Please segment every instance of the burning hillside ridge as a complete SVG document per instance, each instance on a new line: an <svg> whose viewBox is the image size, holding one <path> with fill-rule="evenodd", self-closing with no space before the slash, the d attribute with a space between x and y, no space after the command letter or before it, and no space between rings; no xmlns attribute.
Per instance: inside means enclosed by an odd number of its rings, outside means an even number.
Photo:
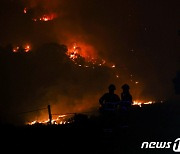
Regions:
<svg viewBox="0 0 180 154"><path fill-rule="evenodd" d="M56 24L52 25L51 26L52 21L48 24L44 23L50 21L51 21L57 18L61 15L61 2L60 2L56 0L52 0L51 2L46 0L40 0L34 1L36 0L29 1L23 0L24 8L21 12L27 15L27 19L29 20L31 19L36 22L43 22L42 24L38 25L38 24L33 27L30 28L35 29L36 29L32 34L36 37L37 35L37 41L42 40L47 36L52 35L52 39L53 37L57 37L50 33L53 31L54 25L55 25L55 29L58 27L58 28L55 33L59 35L58 41L59 43L59 40L65 44L67 45L68 50L66 54L74 63L75 64L80 67L87 67L85 68L91 67L91 68L104 66L115 69L114 70L114 75L117 79L121 79L124 75L121 75L122 67L117 65L112 61L107 58L106 58L99 56L98 52L95 45L92 43L88 43L86 42L91 42L88 35L82 31L81 30L81 26L77 23L76 18L72 17L75 22L75 23L67 23L71 25L73 26L67 27L63 24L68 24L64 23L60 26L57 25L59 25L59 21L57 19L54 23ZM13 52L19 52L20 50L20 46L18 45L13 48ZM32 46L28 45L24 48L23 46L24 52L29 52L31 47ZM40 27L46 25L46 29L41 32L43 30L39 29ZM139 82L132 80L129 82L138 83L140 83ZM130 78L130 75L128 75L128 78ZM78 38L79 39L74 39L74 38ZM30 19L28 18L30 15ZM27 35L29 34L24 34ZM37 25L37 29L36 28Z"/></svg>
<svg viewBox="0 0 180 154"><path fill-rule="evenodd" d="M98 53L95 48L91 45L81 41L80 42L70 43L69 44L67 47L67 49L64 56L67 56L76 66L86 68L91 68L93 69L102 67L102 69L107 68L111 69L111 72L115 75L113 75L116 79L121 80L122 78L120 74L121 70L121 69L117 67L117 65L102 58L96 53ZM32 49L33 50L31 45L27 43L23 44L25 45L13 45L12 52L16 53L21 52L29 53ZM128 82L130 82L136 85L140 84L139 83L139 81L132 79L135 77L132 75L131 74Z"/></svg>
<svg viewBox="0 0 180 154"><path fill-rule="evenodd" d="M83 43L72 43L72 44L68 46L68 50L66 54L74 63L75 64L81 67L81 66L84 67L90 67L101 66L106 65L106 60L103 59L97 56L97 55L94 48L90 45Z"/></svg>
<svg viewBox="0 0 180 154"><path fill-rule="evenodd" d="M55 19L59 16L60 12L59 9L60 11L59 6L60 8L60 2L57 0L47 1L49 0L32 0L28 1L24 0L23 3L24 1L24 7L25 5L23 12L24 14L28 14L32 16L32 20L35 21L43 21L45 22L50 21Z"/></svg>
<svg viewBox="0 0 180 154"><path fill-rule="evenodd" d="M31 19L34 21L44 21L45 22L53 20L56 18L57 18L57 14L53 13L48 13L50 14L42 14L44 15Z"/></svg>
<svg viewBox="0 0 180 154"><path fill-rule="evenodd" d="M57 18L58 17L58 13L49 11L37 11L33 9L30 9L24 8L24 14L31 14L32 16L32 20L36 22L36 21L40 21L45 22L53 20ZM38 12L40 13L37 13Z"/></svg>

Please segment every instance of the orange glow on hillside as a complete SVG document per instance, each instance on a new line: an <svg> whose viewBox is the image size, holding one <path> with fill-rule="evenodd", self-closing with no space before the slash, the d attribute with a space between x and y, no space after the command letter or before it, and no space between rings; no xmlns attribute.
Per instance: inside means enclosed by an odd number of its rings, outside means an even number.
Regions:
<svg viewBox="0 0 180 154"><path fill-rule="evenodd" d="M68 47L67 55L74 63L80 67L86 67L86 68L90 67L94 68L95 66L99 66L99 67L106 64L106 61L105 60L100 58L97 56L97 52L94 48L94 47L88 44L80 42L81 43L77 42L79 43L71 43ZM81 63L82 61L82 60L86 63Z"/></svg>
<svg viewBox="0 0 180 154"><path fill-rule="evenodd" d="M68 50L67 55L69 55L71 59L75 59L79 56L80 56L86 59L87 60L98 58L97 57L94 47L93 49L93 46L80 42L76 43L76 42L74 43L70 43L72 44L68 45Z"/></svg>
<svg viewBox="0 0 180 154"><path fill-rule="evenodd" d="M51 14L45 14L39 17L35 18L33 18L33 21L44 21L45 22L55 20L53 19L57 18L57 14L53 13L49 13Z"/></svg>

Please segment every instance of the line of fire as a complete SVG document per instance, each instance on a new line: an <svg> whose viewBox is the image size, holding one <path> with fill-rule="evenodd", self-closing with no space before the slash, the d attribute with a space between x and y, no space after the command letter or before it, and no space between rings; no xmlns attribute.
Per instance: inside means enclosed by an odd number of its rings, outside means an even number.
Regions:
<svg viewBox="0 0 180 154"><path fill-rule="evenodd" d="M52 113L50 104L49 106L48 104L47 108L37 109L39 110L28 111L20 114L25 114L34 112L38 112L40 110L45 110L47 111L46 116L47 114L47 120L43 121L35 120L31 122L27 122L26 125L32 126L33 125L66 125L76 123L77 120L81 120L77 118L82 118L83 116L89 118L94 114L98 115L97 114L98 110L86 112L76 113L71 113L57 114ZM132 105L132 109L136 109L143 107L148 107L148 105L153 105L155 103L159 104L163 103L163 101L159 102L151 102L153 101L146 102L142 102L134 101ZM56 117L58 118L53 118Z"/></svg>

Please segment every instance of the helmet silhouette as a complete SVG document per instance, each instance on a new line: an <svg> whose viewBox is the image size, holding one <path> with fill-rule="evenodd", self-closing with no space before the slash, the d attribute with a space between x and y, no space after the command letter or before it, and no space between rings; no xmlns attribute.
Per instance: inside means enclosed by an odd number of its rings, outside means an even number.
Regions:
<svg viewBox="0 0 180 154"><path fill-rule="evenodd" d="M108 88L110 90L116 90L116 88L114 84L110 84Z"/></svg>
<svg viewBox="0 0 180 154"><path fill-rule="evenodd" d="M121 88L125 90L129 90L130 88L128 84L124 84Z"/></svg>

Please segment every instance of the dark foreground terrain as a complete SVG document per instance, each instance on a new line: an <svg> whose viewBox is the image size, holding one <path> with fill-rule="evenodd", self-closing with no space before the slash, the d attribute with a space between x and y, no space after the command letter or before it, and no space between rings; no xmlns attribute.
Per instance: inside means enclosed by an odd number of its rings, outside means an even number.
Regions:
<svg viewBox="0 0 180 154"><path fill-rule="evenodd" d="M168 103L148 105L144 106L141 108L135 107L130 111L128 115L120 114L118 118L117 117L109 119L102 117L91 117L90 119L78 121L72 124L64 125L56 125L46 126L40 125L28 126L24 126L18 127L6 125L1 125L1 149L2 153L52 153L50 154L61 153L65 154L70 153L97 154L127 154L132 154L136 153L139 154L144 153L148 154L151 153L156 154L163 153L175 153L172 148L175 140L180 137L180 103L176 102L177 103ZM141 144L146 141L149 142L172 142L171 148L165 149L141 149ZM125 118L121 117L125 115Z"/></svg>

